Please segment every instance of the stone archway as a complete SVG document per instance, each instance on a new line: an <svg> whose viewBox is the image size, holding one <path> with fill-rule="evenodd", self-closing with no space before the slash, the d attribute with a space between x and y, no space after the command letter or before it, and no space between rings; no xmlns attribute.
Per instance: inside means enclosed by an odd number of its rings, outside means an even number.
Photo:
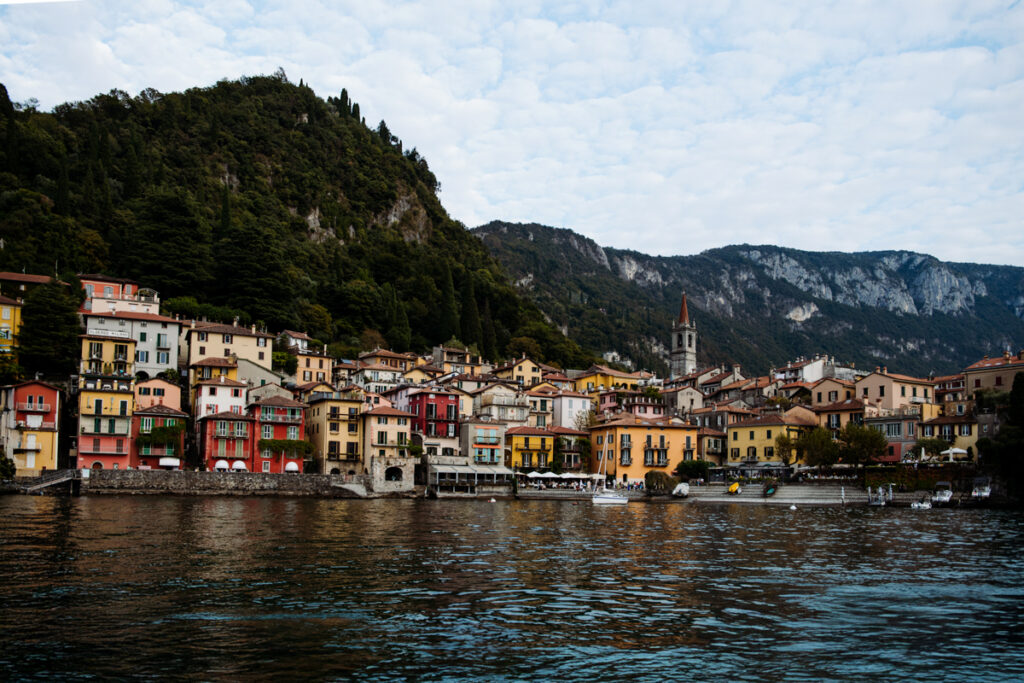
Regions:
<svg viewBox="0 0 1024 683"><path fill-rule="evenodd" d="M336 467L335 467L331 469L330 474L332 475L336 475L340 474L340 469Z"/></svg>
<svg viewBox="0 0 1024 683"><path fill-rule="evenodd" d="M390 467L385 470L385 481L394 482L398 482L402 481L403 477L403 473L401 467Z"/></svg>
<svg viewBox="0 0 1024 683"><path fill-rule="evenodd" d="M102 470L103 466L102 462L98 461L96 461L91 465L91 469L96 470Z"/></svg>

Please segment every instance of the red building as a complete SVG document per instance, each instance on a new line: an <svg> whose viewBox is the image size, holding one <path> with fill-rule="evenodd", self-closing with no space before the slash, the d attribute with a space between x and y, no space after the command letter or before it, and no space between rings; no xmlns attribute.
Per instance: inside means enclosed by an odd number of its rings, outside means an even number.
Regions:
<svg viewBox="0 0 1024 683"><path fill-rule="evenodd" d="M208 470L228 471L253 471L252 462L254 427L254 419L242 414L229 411L203 416L198 419L199 448L202 461Z"/></svg>
<svg viewBox="0 0 1024 683"><path fill-rule="evenodd" d="M442 437L457 438L459 434L459 394L438 389L419 389L411 392L408 398L408 411L414 415L411 421L412 432L431 437Z"/></svg>
<svg viewBox="0 0 1024 683"><path fill-rule="evenodd" d="M252 471L271 473L302 472L304 460L307 454L312 452L311 445L305 439L304 419L306 404L279 396L273 396L248 404L247 413L254 422L254 433L255 445Z"/></svg>
<svg viewBox="0 0 1024 683"><path fill-rule="evenodd" d="M13 414L6 426L10 428L6 452L12 456L17 468L17 475L33 476L44 470L57 469L59 419L61 402L61 391L56 386L35 380L4 388L4 419ZM0 434L7 430L0 429Z"/></svg>
<svg viewBox="0 0 1024 683"><path fill-rule="evenodd" d="M132 419L132 466L142 469L160 469L177 470L181 469L183 455L185 426L187 414L181 411L162 404L158 404L146 408L136 409Z"/></svg>

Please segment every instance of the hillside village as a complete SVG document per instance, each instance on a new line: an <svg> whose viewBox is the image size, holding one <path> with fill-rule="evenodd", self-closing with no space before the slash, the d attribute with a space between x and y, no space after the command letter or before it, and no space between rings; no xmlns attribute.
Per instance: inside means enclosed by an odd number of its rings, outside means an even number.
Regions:
<svg viewBox="0 0 1024 683"><path fill-rule="evenodd" d="M437 493L477 493L477 489L533 481L578 486L598 476L626 486L642 486L652 471L671 475L698 461L735 476L783 476L815 464L798 445L802 436L819 428L838 440L849 423L873 428L885 436L886 447L872 459L886 464L937 458L977 462L979 439L994 436L1000 427L997 414L984 399L987 392L1008 391L1017 372L1024 371L1024 352L980 359L953 376L916 378L878 367L869 370L845 365L826 355L797 359L762 376L746 376L741 366L697 367L698 324L689 314L685 293L671 331L671 373L666 379L645 371L628 372L597 364L582 369L561 369L524 355L498 361L455 346L435 346L430 354L400 353L378 348L349 359L332 358L302 330L268 331L230 321L187 320L161 314L159 293L128 279L83 273L79 371L64 384L31 379L1 388L0 444L23 477L63 468L242 471L275 475L332 474L376 492L401 492L425 485ZM51 281L47 276L0 272L0 352L17 356L23 298L32 288ZM285 349L294 359L294 373L274 369L274 348Z"/></svg>

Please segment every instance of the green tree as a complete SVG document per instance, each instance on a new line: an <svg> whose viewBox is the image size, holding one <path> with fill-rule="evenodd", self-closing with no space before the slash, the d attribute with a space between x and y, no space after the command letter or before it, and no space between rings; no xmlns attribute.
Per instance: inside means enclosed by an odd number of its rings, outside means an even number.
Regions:
<svg viewBox="0 0 1024 683"><path fill-rule="evenodd" d="M793 460L793 453L797 445L796 440L784 433L780 433L775 440L775 452L784 466L789 466Z"/></svg>
<svg viewBox="0 0 1024 683"><path fill-rule="evenodd" d="M461 297L461 314L462 340L468 344L481 344L483 336L482 327L471 277L467 275L462 288Z"/></svg>
<svg viewBox="0 0 1024 683"><path fill-rule="evenodd" d="M702 479L707 480L709 473L710 463L703 460L684 461L679 462L673 473L674 476L684 481L688 481L692 479Z"/></svg>
<svg viewBox="0 0 1024 683"><path fill-rule="evenodd" d="M868 464L877 460L886 454L888 447L888 443L884 435L877 429L857 424L851 421L844 425L838 434L839 456L844 463L854 465L862 470Z"/></svg>
<svg viewBox="0 0 1024 683"><path fill-rule="evenodd" d="M286 351L281 351L275 350L272 355L272 368L276 371L284 373L290 376L295 375L298 364L298 358L294 355Z"/></svg>
<svg viewBox="0 0 1024 683"><path fill-rule="evenodd" d="M451 270L446 261L444 271L442 285L442 296L439 323L440 339L460 336L460 327Z"/></svg>
<svg viewBox="0 0 1024 683"><path fill-rule="evenodd" d="M4 454L0 453L0 481L8 481L14 479L17 468L15 462Z"/></svg>
<svg viewBox="0 0 1024 683"><path fill-rule="evenodd" d="M41 372L43 377L65 379L76 370L81 354L79 335L81 330L77 313L79 301L68 291L69 287L52 279L47 283L38 286L26 297L22 312L22 324L19 336L19 359L28 376Z"/></svg>
<svg viewBox="0 0 1024 683"><path fill-rule="evenodd" d="M834 465L837 461L839 453L838 446L829 431L821 427L816 427L802 433L797 440L797 447L803 454L806 463L819 469Z"/></svg>
<svg viewBox="0 0 1024 683"><path fill-rule="evenodd" d="M496 361L498 357L494 324L490 309L489 301L485 298L484 305L483 316L481 322L482 335L481 336L481 352L486 360L492 361Z"/></svg>
<svg viewBox="0 0 1024 683"><path fill-rule="evenodd" d="M916 442L913 451L919 456L922 450L929 456L937 456L943 451L949 448L949 443L944 439L932 437L921 437Z"/></svg>

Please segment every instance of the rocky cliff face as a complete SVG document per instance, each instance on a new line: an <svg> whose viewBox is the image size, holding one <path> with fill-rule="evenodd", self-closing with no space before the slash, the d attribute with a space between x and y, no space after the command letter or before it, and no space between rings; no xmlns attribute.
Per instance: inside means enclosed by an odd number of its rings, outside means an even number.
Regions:
<svg viewBox="0 0 1024 683"><path fill-rule="evenodd" d="M643 357L656 368L668 355L650 340L665 339L678 306L680 292L687 291L691 313L698 320L704 361L737 361L753 370L819 351L869 366L883 363L906 372L954 372L983 355L1024 346L1024 268L947 263L923 254L895 251L850 254L810 252L772 246L730 246L693 256L655 257L632 251L605 248L569 230L497 222L473 230L518 280L528 274L534 300L583 344L598 352L615 351L643 366Z"/></svg>

